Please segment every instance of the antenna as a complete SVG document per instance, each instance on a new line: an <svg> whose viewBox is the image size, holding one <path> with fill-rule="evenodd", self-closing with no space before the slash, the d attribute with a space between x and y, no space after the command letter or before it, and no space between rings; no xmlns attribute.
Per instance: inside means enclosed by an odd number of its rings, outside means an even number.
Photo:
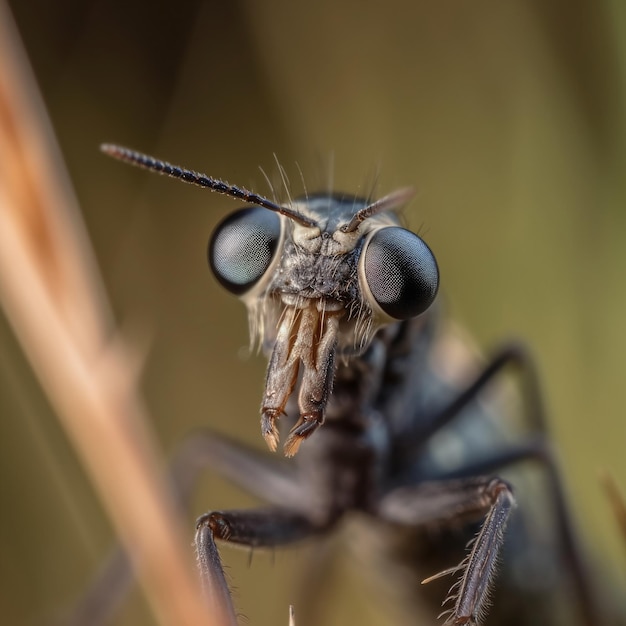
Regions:
<svg viewBox="0 0 626 626"><path fill-rule="evenodd" d="M100 148L102 152L118 160L192 184L238 199L250 204L258 205L281 214L306 227L317 227L316 222L287 207L279 205L260 195L203 174L177 166L142 153L120 146L112 144L102 144Z"/></svg>
<svg viewBox="0 0 626 626"><path fill-rule="evenodd" d="M406 203L415 193L414 189L410 187L406 187L391 193L361 209L353 216L348 224L342 226L340 230L344 233L350 233L356 231L361 222L370 217L378 213L394 209Z"/></svg>

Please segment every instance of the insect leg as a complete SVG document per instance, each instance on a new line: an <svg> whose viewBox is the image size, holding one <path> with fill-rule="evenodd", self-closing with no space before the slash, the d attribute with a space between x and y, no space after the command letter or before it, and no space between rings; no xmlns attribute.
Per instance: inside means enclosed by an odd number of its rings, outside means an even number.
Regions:
<svg viewBox="0 0 626 626"><path fill-rule="evenodd" d="M563 485L553 451L549 443L549 430L536 365L529 351L522 344L511 344L502 348L491 360L477 377L446 406L430 420L414 420L409 433L396 438L399 454L407 454L462 415L465 408L510 367L515 367L523 389L524 415L530 431L537 436L519 445L495 454L440 478L467 477L492 472L525 460L536 460L545 468L551 500L554 505L558 536L562 546L563 554L577 590L577 596L585 622L591 626L597 624L600 613L580 550L566 501Z"/></svg>
<svg viewBox="0 0 626 626"><path fill-rule="evenodd" d="M203 588L209 601L219 605L227 601L232 608L232 603L227 585L221 585L220 575L223 580L223 570L214 540L218 539L243 546L256 547L271 547L292 543L306 538L324 528L315 525L303 515L280 509L267 509L265 510L251 510L215 511L206 513L198 519L195 541L197 556ZM237 626L235 621L232 626ZM231 622L226 623L231 626Z"/></svg>
<svg viewBox="0 0 626 626"><path fill-rule="evenodd" d="M396 445L399 453L413 450L437 432L458 418L468 406L473 401L495 380L502 376L508 368L515 367L519 374L524 393L523 398L525 405L524 415L531 430L541 433L549 432L536 366L532 356L522 344L509 344L500 349L487 364L476 378L447 405L442 408L435 416L427 420L409 420L404 432L397 437Z"/></svg>
<svg viewBox="0 0 626 626"><path fill-rule="evenodd" d="M313 534L317 529L308 519L301 515L278 509L221 512L220 511L209 512L198 518L195 542L198 563L204 592L212 607L222 617L225 626L238 626L229 590L224 578L221 562L214 539L218 539L252 547L266 547L280 545L297 541ZM224 607L230 609L225 612Z"/></svg>
<svg viewBox="0 0 626 626"><path fill-rule="evenodd" d="M196 552L203 593L209 605L211 612L216 618L216 622L222 626L238 626L236 614L217 548L213 539L213 535L208 526L197 529L195 540Z"/></svg>
<svg viewBox="0 0 626 626"><path fill-rule="evenodd" d="M308 537L321 529L302 514L278 508L269 509L251 510L212 511L201 516L197 522L197 531L201 531L204 527L208 527L215 538L244 546L255 547L273 547L293 543Z"/></svg>
<svg viewBox="0 0 626 626"><path fill-rule="evenodd" d="M400 487L383 496L378 513L380 518L392 523L411 526L416 528L423 527L443 526L476 519L486 514L485 520L473 544L470 554L456 569L463 572L461 578L451 589L445 602L454 601L454 607L443 614L448 615L447 624L464 624L475 625L479 623L484 612L490 586L494 577L498 555L504 539L504 531L515 502L510 486L502 479L490 477L482 477L450 481L428 482L412 487Z"/></svg>
<svg viewBox="0 0 626 626"><path fill-rule="evenodd" d="M563 556L577 591L576 596L584 622L590 626L596 626L601 623L598 602L590 581L567 504L563 484L552 448L545 436L539 436L479 460L451 473L446 474L444 478L460 478L478 475L495 471L526 461L534 461L539 463L546 473L550 498L553 506L556 523L555 534L561 543Z"/></svg>
<svg viewBox="0 0 626 626"><path fill-rule="evenodd" d="M83 626L87 623L91 626L99 626L105 623L122 603L134 581L134 574L129 560L126 553L120 545L116 545L99 568L88 588L71 608L62 620L63 626Z"/></svg>
<svg viewBox="0 0 626 626"><path fill-rule="evenodd" d="M209 468L238 486L271 504L294 509L307 500L293 473L288 471L284 461L211 432L202 430L188 437L179 446L172 459L169 472L175 494L183 511L187 511L196 482L201 473ZM131 566L125 553L120 546L116 546L89 585L76 605L72 607L64 621L65 626L98 626L105 623L124 599L134 581ZM213 538L199 537L203 544Z"/></svg>
<svg viewBox="0 0 626 626"><path fill-rule="evenodd" d="M187 507L198 477L205 469L211 469L228 481L269 504L286 509L296 510L303 508L303 488L289 463L284 460L205 429L188 436L178 448L171 462L170 469L175 491L181 497L183 506Z"/></svg>

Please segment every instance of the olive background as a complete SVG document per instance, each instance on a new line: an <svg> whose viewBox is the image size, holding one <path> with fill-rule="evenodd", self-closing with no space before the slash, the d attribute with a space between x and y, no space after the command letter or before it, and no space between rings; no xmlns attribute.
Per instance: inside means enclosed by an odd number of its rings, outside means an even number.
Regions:
<svg viewBox="0 0 626 626"><path fill-rule="evenodd" d="M380 195L409 184L419 192L405 212L407 223L423 235L438 257L447 309L468 331L486 354L505 339L523 338L537 356L569 493L581 528L608 575L625 588L626 547L598 482L598 471L606 468L626 489L626 288L626 116L626 5L620 0L403 1L343 0L251 2L57 0L53 3L13 0L11 5L69 169L119 323L129 339L147 347L143 387L165 455L191 431L205 425L263 448L257 420L265 367L263 357L249 354L246 313L242 304L221 289L209 274L204 254L211 228L238 204L232 200L125 166L98 153L100 142L118 142L269 195L260 166L279 187L277 159L290 177L293 193L302 193L299 167L309 190L334 188L367 195L375 183ZM29 369L4 317L0 317L0 613L4 624L50 625L77 597L114 541L112 530L78 462ZM223 549L238 609L251 625L286 623L293 579L303 562L299 550L280 550L269 556ZM329 572L326 623L385 623L385 609L372 607L345 563ZM202 479L188 523L206 509L251 506L255 501L211 475ZM137 592L112 621L118 625L154 623Z"/></svg>

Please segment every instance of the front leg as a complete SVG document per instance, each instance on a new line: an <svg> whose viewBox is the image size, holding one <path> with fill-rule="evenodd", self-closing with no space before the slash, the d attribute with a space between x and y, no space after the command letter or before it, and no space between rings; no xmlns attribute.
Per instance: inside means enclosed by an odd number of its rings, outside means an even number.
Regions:
<svg viewBox="0 0 626 626"><path fill-rule="evenodd" d="M238 626L232 599L218 552L209 525L203 525L198 527L195 538L195 543L198 567L201 575L202 591L208 603L212 615L216 616L215 623L221 626Z"/></svg>
<svg viewBox="0 0 626 626"><path fill-rule="evenodd" d="M493 581L499 552L503 543L505 529L515 502L511 488L506 482L498 478L481 477L468 479L425 483L412 487L397 488L382 498L378 512L380 518L389 522L418 528L448 525L477 519L486 514L485 520L473 544L469 554L460 565L441 574L462 571L461 578L451 589L444 603L454 601L454 607L442 614L447 616L446 624L475 626L481 622L484 612L490 586Z"/></svg>
<svg viewBox="0 0 626 626"><path fill-rule="evenodd" d="M180 501L182 509L187 510L198 479L202 472L209 469L271 505L293 510L300 507L306 516L307 505L312 500L305 486L301 485L292 467L276 458L207 430L201 430L186 438L179 446L170 464L169 470L175 494ZM101 626L107 623L124 599L134 580L130 562L119 545L112 553L80 599L63 620L64 626ZM205 572L211 561L210 557L202 567ZM214 575L218 577L221 566L214 568ZM203 576L203 585L208 581L208 574ZM210 539L205 537L203 544ZM217 583L218 590L222 583ZM219 559L215 550L218 564Z"/></svg>
<svg viewBox="0 0 626 626"><path fill-rule="evenodd" d="M201 531L204 527L208 527L215 538L240 545L252 547L272 547L294 543L311 536L322 529L309 521L307 517L301 514L276 508L251 510L212 511L201 516L196 523L197 533Z"/></svg>
<svg viewBox="0 0 626 626"><path fill-rule="evenodd" d="M274 508L261 510L251 510L215 511L204 514L197 520L195 543L198 563L204 592L211 606L216 608L223 617L225 626L236 626L235 612L233 608L230 592L224 578L221 562L215 543L215 539L250 547L272 547L293 543L304 539L327 528L313 524L305 515ZM221 609L225 606L229 607L228 612Z"/></svg>

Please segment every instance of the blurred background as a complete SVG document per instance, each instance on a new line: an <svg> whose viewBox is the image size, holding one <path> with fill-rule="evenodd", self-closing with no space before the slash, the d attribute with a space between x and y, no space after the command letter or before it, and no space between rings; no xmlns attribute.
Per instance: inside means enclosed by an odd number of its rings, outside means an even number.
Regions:
<svg viewBox="0 0 626 626"><path fill-rule="evenodd" d="M190 431L206 425L262 448L257 418L265 367L262 357L248 354L246 310L211 279L205 261L206 242L214 225L236 205L233 201L116 163L98 152L100 142L117 142L268 194L260 166L277 181L276 156L291 178L294 192L302 192L298 165L310 189L327 188L331 170L336 189L367 193L376 179L380 194L411 184L419 193L406 212L407 223L422 234L438 256L447 306L486 353L508 338L523 338L537 356L568 489L581 527L610 573L623 587L626 551L598 482L599 469L607 469L626 488L626 380L626 181L626 5L619 0L471 2L373 1L262 2L57 0L53 3L12 0L12 8L72 177L118 321L129 338L146 351L143 387L165 455ZM0 611L6 624L48 625L73 603L114 541L110 526L15 341L4 317L0 317L0 535ZM298 569L298 551L255 554L251 566L246 551L223 550L239 611L255 625L286 623L291 578ZM254 502L210 475L202 480L189 521L207 509L249 506ZM358 584L344 582L336 587L326 623L343 623L365 609ZM115 624L152 623L137 592L114 619Z"/></svg>

